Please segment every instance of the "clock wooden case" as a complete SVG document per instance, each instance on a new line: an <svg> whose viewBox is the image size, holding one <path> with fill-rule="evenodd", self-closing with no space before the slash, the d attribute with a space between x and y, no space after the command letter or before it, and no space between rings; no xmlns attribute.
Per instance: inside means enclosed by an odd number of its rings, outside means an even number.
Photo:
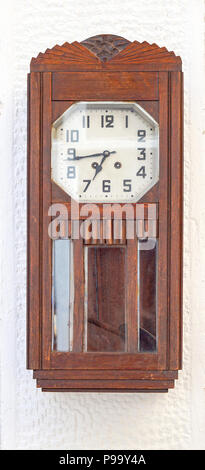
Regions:
<svg viewBox="0 0 205 470"><path fill-rule="evenodd" d="M183 81L180 57L155 44L132 42L115 35L99 35L80 42L67 43L48 49L31 60L31 67L28 76L28 245L27 268L27 367L34 370L37 386L44 391L149 392L165 392L172 388L182 366L182 186L183 164ZM84 208L89 202L96 205L99 215L88 220ZM132 217L134 228L133 236L128 236L128 223ZM49 231L51 221L57 228L57 235ZM124 204L131 208L132 216L127 215ZM59 206L64 208L63 217L59 218ZM76 237L76 229L80 229L80 236ZM111 216L106 212L111 206Z"/></svg>

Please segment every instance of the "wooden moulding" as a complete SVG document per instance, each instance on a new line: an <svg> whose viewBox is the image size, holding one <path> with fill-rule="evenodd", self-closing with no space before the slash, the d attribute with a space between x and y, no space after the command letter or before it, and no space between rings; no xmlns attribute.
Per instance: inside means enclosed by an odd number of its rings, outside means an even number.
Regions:
<svg viewBox="0 0 205 470"><path fill-rule="evenodd" d="M136 392L141 390L146 391L159 390L168 391L169 388L174 388L174 380L160 380L162 381L152 380L126 380L122 381L118 380L78 380L45 380L37 379L37 387L39 388L57 390L59 389L67 391L70 389L74 391L76 390L83 391L109 391L113 392L113 390L118 391L122 391L128 392L132 391Z"/></svg>
<svg viewBox="0 0 205 470"><path fill-rule="evenodd" d="M48 227L49 219L48 215L51 199L51 186L50 182L51 168L51 162L50 158L51 152L51 133L50 129L51 117L51 76L50 72L46 72L42 76L42 152L41 181L42 188L41 201L41 212L40 224L42 228L41 235L41 278L42 300L42 315L41 319L42 329L42 341L41 345L42 351L42 364L43 368L48 367L50 362L52 327L51 304L51 295L52 283L51 279L52 267L52 241L50 237L48 237Z"/></svg>
<svg viewBox="0 0 205 470"><path fill-rule="evenodd" d="M27 283L28 287L27 304L27 368L33 369L38 388L44 391L125 392L164 392L174 387L174 380L178 378L178 371L182 366L182 231L183 127L183 79L181 69L181 59L164 47L160 47L155 44L132 42L118 36L101 35L79 42L67 43L47 50L31 60L31 72L28 77L28 230ZM160 180L134 205L144 204L145 213L144 222L135 210L135 216L143 234L150 222L157 220L158 254L159 265L158 280L158 314L157 318L158 348L154 353L134 352L138 334L135 322L135 314L138 308L136 282L138 261L135 248L136 240L126 240L124 230L118 246L126 252L124 257L126 278L126 314L129 319L128 338L129 347L126 353L119 352L83 353L84 303L84 269L83 258L84 244L88 246L104 244L104 240L93 237L92 241L74 240L75 280L75 300L74 345L72 353L52 351L52 323L51 300L52 276L52 243L48 235L48 225L51 219L48 215L48 209L52 203L65 203L69 220L71 216L71 198L51 180L51 124L70 106L78 100L134 100L159 122L160 136ZM108 246L115 246L112 235L106 242ZM153 215L147 211L148 203L154 207ZM73 233L69 223L69 236ZM102 205L99 205L102 219ZM126 221L123 214L123 228Z"/></svg>
<svg viewBox="0 0 205 470"><path fill-rule="evenodd" d="M174 379L177 379L178 375L178 371L147 371L127 370L123 371L109 370L105 370L102 381L102 370L96 370L89 371L81 370L49 370L41 371L34 371L34 377L37 381L37 387L42 389L44 391L57 391L66 392L70 391L97 392L124 392L128 393L139 392L149 393L164 392L168 392L168 389L174 387Z"/></svg>
<svg viewBox="0 0 205 470"><path fill-rule="evenodd" d="M148 371L126 370L125 371L109 370L104 371L103 380L102 379L102 370L52 370L40 371L36 370L33 375L37 382L37 387L42 389L44 391L79 391L90 392L94 391L99 392L146 392L150 393L161 392L167 392L169 388L174 388L174 379L178 378L178 371Z"/></svg>
<svg viewBox="0 0 205 470"><path fill-rule="evenodd" d="M183 163L182 159L183 145L183 119L182 96L183 78L181 72L173 72L170 77L171 115L171 120L170 124L172 129L170 148L171 155L170 168L171 178L174 183L171 187L170 200L170 250L169 254L170 258L169 262L170 268L169 288L170 288L169 296L170 300L169 356L169 367L175 369L180 369L182 366L182 277L182 267L183 224L183 190L182 186L183 176ZM173 157L178 155L178 159Z"/></svg>
<svg viewBox="0 0 205 470"><path fill-rule="evenodd" d="M27 317L27 367L31 369L40 367L41 349L40 340L41 334L40 317L41 313L40 296L40 227L39 223L40 217L40 177L41 155L41 127L40 129L41 118L40 114L41 108L41 94L40 73L36 72L28 76L28 154L27 177L27 205L28 209L27 226Z"/></svg>
<svg viewBox="0 0 205 470"><path fill-rule="evenodd" d="M127 380L127 379L134 380L140 380L138 379L146 380L150 379L157 380L173 380L178 378L178 371L138 370L118 370L114 369L110 370L109 369L104 371L104 379L106 380L110 379ZM69 380L90 379L100 380L102 376L102 370L86 370L82 369L78 370L64 370L57 369L53 370L34 370L33 375L34 379L48 379L46 380L54 379L58 380L69 379Z"/></svg>

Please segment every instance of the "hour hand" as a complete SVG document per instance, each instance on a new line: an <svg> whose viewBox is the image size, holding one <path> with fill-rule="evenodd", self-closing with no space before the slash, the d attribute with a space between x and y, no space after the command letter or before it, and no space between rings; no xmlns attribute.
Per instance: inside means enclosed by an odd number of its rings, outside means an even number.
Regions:
<svg viewBox="0 0 205 470"><path fill-rule="evenodd" d="M95 173L93 177L93 181L95 179L97 175L102 169L102 165L100 164L101 165L97 165L95 169Z"/></svg>

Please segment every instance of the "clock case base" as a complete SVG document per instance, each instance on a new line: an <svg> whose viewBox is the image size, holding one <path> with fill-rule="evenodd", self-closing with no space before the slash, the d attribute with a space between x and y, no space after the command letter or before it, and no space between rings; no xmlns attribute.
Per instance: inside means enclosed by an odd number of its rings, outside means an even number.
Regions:
<svg viewBox="0 0 205 470"><path fill-rule="evenodd" d="M41 388L43 392L55 391L64 392L115 392L119 393L126 392L126 393L141 392L145 393L166 392L170 389L174 388L174 380L178 378L178 371L140 371L135 370L125 371L107 370L103 372L103 380L102 377L102 371L98 371L78 370L74 371L62 370L44 370L35 370L32 377L37 380L37 388Z"/></svg>

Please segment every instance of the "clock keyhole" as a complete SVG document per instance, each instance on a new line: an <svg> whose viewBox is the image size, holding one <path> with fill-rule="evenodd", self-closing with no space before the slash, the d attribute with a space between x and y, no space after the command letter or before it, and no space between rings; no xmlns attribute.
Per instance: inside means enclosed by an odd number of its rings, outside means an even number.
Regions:
<svg viewBox="0 0 205 470"><path fill-rule="evenodd" d="M123 165L119 162L115 162L114 166L116 169L120 169L122 166Z"/></svg>

